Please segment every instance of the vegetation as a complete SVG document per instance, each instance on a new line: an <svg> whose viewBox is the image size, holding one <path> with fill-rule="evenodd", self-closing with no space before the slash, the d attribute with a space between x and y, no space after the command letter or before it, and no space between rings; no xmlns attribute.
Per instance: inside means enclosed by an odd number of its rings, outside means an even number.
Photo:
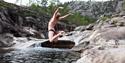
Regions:
<svg viewBox="0 0 125 63"><path fill-rule="evenodd" d="M64 7L64 9L60 10L59 10L62 15L64 15L68 13L69 13L70 9L69 10L68 4L64 3L66 4L59 3L61 2L58 0L39 0L41 1L37 0L30 0L30 3L28 4L31 4L30 9L31 9L36 12L36 15L41 14L46 14L50 16L52 16L52 15L58 6L59 7ZM94 22L95 19L93 19L87 16L82 16L80 13L76 12L77 13L72 13L74 14L70 16L63 20L67 20L65 22L78 25L86 25L91 23ZM27 16L31 15L32 16L34 15L30 12L28 11L24 13L23 14L23 15Z"/></svg>
<svg viewBox="0 0 125 63"><path fill-rule="evenodd" d="M112 18L109 16L102 16L101 19L103 21L107 21L105 20Z"/></svg>
<svg viewBox="0 0 125 63"><path fill-rule="evenodd" d="M3 2L5 1L0 1L0 9L3 8L12 8L16 6L16 5L9 3Z"/></svg>
<svg viewBox="0 0 125 63"><path fill-rule="evenodd" d="M73 23L77 24L78 25L87 25L94 22L96 20L87 16L83 16L79 14L81 13L74 13L73 15L68 18L68 20L72 22Z"/></svg>

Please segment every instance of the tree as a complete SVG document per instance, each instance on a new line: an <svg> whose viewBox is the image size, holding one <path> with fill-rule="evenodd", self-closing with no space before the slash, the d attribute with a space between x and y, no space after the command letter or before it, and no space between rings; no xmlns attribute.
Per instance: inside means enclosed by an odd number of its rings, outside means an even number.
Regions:
<svg viewBox="0 0 125 63"><path fill-rule="evenodd" d="M58 0L49 0L50 5L59 5L60 3L60 1Z"/></svg>
<svg viewBox="0 0 125 63"><path fill-rule="evenodd" d="M45 7L48 5L48 0L41 0L41 5Z"/></svg>

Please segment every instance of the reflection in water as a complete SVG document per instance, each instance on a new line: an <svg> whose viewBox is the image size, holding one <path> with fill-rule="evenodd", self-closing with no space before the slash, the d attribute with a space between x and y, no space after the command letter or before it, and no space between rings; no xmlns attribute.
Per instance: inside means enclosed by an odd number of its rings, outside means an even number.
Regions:
<svg viewBox="0 0 125 63"><path fill-rule="evenodd" d="M0 63L75 63L75 62L79 57L80 59L80 54L77 52L70 51L69 49L54 49L48 48L37 47L33 48L28 48L24 50L18 50L9 52L5 54L0 54Z"/></svg>

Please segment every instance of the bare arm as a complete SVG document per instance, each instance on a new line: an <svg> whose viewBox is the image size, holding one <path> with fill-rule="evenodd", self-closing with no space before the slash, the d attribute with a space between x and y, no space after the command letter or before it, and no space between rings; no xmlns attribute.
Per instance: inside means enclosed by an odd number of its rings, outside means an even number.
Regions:
<svg viewBox="0 0 125 63"><path fill-rule="evenodd" d="M54 13L55 16L58 12L59 10L59 9L58 7Z"/></svg>
<svg viewBox="0 0 125 63"><path fill-rule="evenodd" d="M49 22L51 22L56 21L53 19L55 19L57 14L59 10L59 8L57 8Z"/></svg>
<svg viewBox="0 0 125 63"><path fill-rule="evenodd" d="M54 13L54 15L58 15L57 14L59 10L59 9L63 9L63 7L58 7Z"/></svg>
<svg viewBox="0 0 125 63"><path fill-rule="evenodd" d="M69 14L67 14L63 16L59 17L59 20L63 19L69 16L70 14L71 16L70 12Z"/></svg>

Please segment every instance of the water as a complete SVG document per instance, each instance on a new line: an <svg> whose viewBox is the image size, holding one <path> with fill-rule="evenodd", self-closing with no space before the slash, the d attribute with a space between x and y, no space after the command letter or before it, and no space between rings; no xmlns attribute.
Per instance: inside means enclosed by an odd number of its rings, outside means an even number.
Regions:
<svg viewBox="0 0 125 63"><path fill-rule="evenodd" d="M77 59L81 58L80 57L80 53L72 51L69 49L64 49L52 48L48 48L38 47L39 46L32 48L26 48L22 50L18 50L12 51L9 52L4 54L0 54L0 63L75 63Z"/></svg>
<svg viewBox="0 0 125 63"><path fill-rule="evenodd" d="M36 39L38 40L33 39L29 41L27 40L25 40L21 38L22 39L17 39L16 43L17 42L20 42L16 44L18 45L13 46L17 48L17 50L6 52L8 53L1 53L0 56L0 63L75 63L80 57L80 53L76 52L75 52L69 49L73 47L75 43L70 41L63 40L62 42L62 40L57 43L54 44L49 42L46 40L40 40ZM23 40L23 44L22 42Z"/></svg>

